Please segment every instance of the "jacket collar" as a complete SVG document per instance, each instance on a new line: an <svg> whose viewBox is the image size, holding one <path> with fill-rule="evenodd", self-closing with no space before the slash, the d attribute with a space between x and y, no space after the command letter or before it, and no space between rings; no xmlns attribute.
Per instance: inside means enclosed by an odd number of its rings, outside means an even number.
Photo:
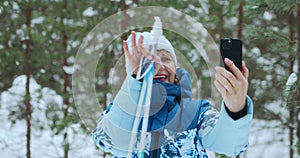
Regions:
<svg viewBox="0 0 300 158"><path fill-rule="evenodd" d="M151 131L155 130L160 129L163 127L173 118L177 111L180 105L180 101L183 99L191 99L192 97L192 86L189 73L185 70L181 68L177 68L176 75L179 80L179 84L172 84L164 82L158 81L153 81L153 86L151 100L151 105L149 124L150 125L148 129Z"/></svg>

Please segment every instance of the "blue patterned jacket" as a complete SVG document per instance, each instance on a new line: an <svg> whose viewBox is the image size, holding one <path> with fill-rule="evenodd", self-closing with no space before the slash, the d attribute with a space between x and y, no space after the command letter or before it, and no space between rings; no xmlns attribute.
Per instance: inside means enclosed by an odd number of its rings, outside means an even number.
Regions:
<svg viewBox="0 0 300 158"><path fill-rule="evenodd" d="M148 130L146 138L146 145L144 157L160 157L164 158L183 157L191 157L208 158L206 150L208 150L232 156L241 154L248 147L248 137L253 115L253 105L251 100L247 95L247 115L237 120L233 120L227 113L223 103L222 103L220 112L213 108L209 102L205 100L192 100L192 86L189 74L184 69L178 68L176 74L180 81L177 85L155 81L153 85L150 116L149 121ZM131 135L137 105L142 83L131 77L127 77L114 100L103 113L100 117L97 126L91 134L95 144L106 152L110 152L116 157L126 157ZM140 133L137 131L135 146L131 157L137 157L140 140ZM141 123L142 118L139 117Z"/></svg>

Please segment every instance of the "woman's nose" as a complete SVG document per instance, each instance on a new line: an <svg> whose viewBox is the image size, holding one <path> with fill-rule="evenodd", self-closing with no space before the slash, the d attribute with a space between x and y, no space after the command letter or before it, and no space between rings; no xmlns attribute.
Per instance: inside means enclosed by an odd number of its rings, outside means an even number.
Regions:
<svg viewBox="0 0 300 158"><path fill-rule="evenodd" d="M157 64L155 64L155 69L156 71L163 70L165 69L165 65Z"/></svg>

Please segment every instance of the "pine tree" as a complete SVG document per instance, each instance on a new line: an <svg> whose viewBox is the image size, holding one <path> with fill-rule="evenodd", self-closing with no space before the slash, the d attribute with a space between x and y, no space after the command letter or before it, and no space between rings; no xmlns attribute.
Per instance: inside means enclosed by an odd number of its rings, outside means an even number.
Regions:
<svg viewBox="0 0 300 158"><path fill-rule="evenodd" d="M280 93L283 91L284 81L291 72L295 71L294 67L300 65L295 65L295 61L297 56L296 51L296 35L294 31L297 27L293 21L296 21L295 16L297 8L297 2L293 0L284 1L280 2L271 0L259 1L254 0L248 2L246 14L249 18L258 17L264 17L251 20L252 25L247 26L245 31L247 35L252 42L250 45L258 47L261 53L260 56L252 57L260 59L252 62L257 63L255 71L256 79L255 81L262 91L259 95L254 94L255 100L263 107L258 107L257 116L259 119L263 116L269 116L269 118L262 117L265 119L276 119L283 123L283 128L288 128L290 133L290 158L294 158L295 154L294 149L296 140L294 136L296 123L296 116L298 115L295 109L297 109L297 105L294 103L289 104L287 108L283 105L281 106L282 110L289 110L289 117L282 116L281 114L268 109L266 105L276 100L285 100ZM267 112L267 115L261 113L264 111ZM272 61L270 62L262 62L260 61ZM270 70L266 68L270 66ZM280 19L287 19L285 20L278 20Z"/></svg>

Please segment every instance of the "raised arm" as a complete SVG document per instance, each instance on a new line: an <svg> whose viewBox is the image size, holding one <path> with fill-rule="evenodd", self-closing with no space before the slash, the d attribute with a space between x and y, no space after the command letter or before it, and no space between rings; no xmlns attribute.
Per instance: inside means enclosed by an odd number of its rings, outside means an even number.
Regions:
<svg viewBox="0 0 300 158"><path fill-rule="evenodd" d="M230 72L221 67L216 67L215 81L215 85L222 96L223 100L220 113L218 119L216 119L217 112L213 110L207 112L205 119L209 119L213 118L211 122L212 129L208 132L202 134L203 138L202 142L204 147L209 150L228 155L238 155L245 150L248 145L248 138L250 130L252 120L253 116L253 104L251 100L247 95L248 83L248 70L243 61L242 68L242 72L233 64L234 63L225 57L224 63L230 68L233 73Z"/></svg>

